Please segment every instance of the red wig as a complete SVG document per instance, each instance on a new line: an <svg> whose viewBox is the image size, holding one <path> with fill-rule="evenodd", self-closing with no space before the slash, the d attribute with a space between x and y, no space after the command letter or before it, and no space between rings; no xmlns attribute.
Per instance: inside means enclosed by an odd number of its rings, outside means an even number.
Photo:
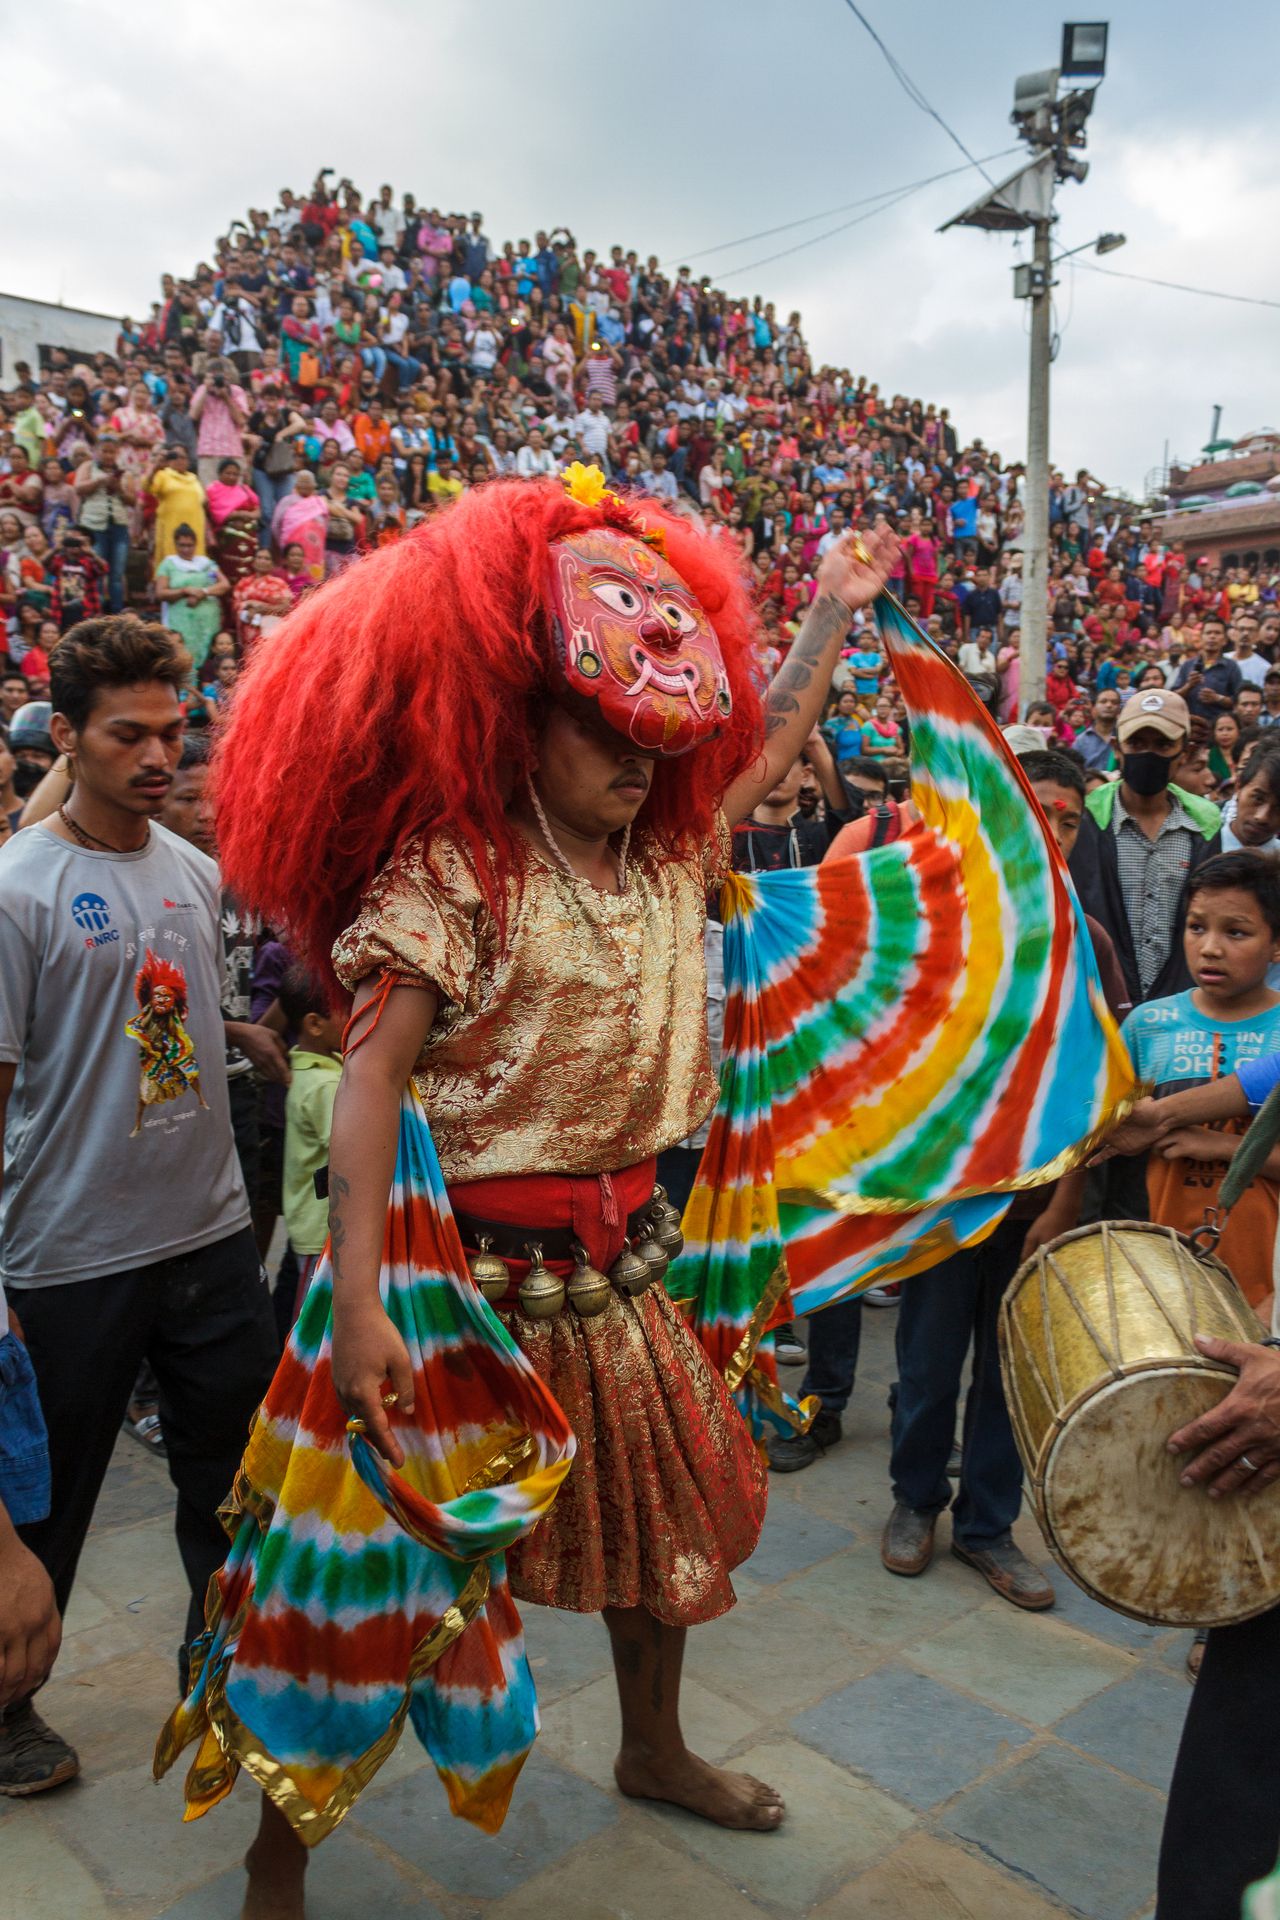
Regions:
<svg viewBox="0 0 1280 1920"><path fill-rule="evenodd" d="M447 828L468 846L491 906L501 921L507 875L520 868L520 839L504 811L510 795L535 767L550 663L549 543L564 535L620 522L617 504L581 505L556 482L501 479L472 490L413 533L368 557L306 600L255 653L241 680L214 764L220 854L225 880L241 901L287 932L301 962L333 983L330 950L378 870L409 835ZM705 608L717 632L734 705L725 733L680 758L659 761L640 818L671 851L709 834L724 790L762 749L762 708L753 670L756 623L736 544L710 538L692 524L646 503L634 509L632 525L661 531L669 561Z"/></svg>

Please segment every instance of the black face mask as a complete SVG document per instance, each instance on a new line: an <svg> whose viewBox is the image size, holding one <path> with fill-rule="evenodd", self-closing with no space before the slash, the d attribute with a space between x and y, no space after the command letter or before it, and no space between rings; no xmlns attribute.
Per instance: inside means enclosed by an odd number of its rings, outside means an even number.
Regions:
<svg viewBox="0 0 1280 1920"><path fill-rule="evenodd" d="M1132 791L1143 797L1153 797L1166 789L1171 780L1172 760L1158 752L1123 753L1121 761L1122 778Z"/></svg>
<svg viewBox="0 0 1280 1920"><path fill-rule="evenodd" d="M19 761L15 766L12 782L16 797L24 801L29 798L44 777L44 770L37 766Z"/></svg>

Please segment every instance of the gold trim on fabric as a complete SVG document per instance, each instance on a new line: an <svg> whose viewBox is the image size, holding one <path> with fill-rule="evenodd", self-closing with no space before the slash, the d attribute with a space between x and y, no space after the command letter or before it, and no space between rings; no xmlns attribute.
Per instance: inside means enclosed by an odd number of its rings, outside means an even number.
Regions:
<svg viewBox="0 0 1280 1920"><path fill-rule="evenodd" d="M490 1576L487 1558L474 1566L460 1594L411 1654L403 1697L384 1733L347 1770L320 1810L297 1787L285 1766L263 1749L225 1700L227 1661L210 1677L200 1711L184 1726L186 1702L177 1708L160 1731L153 1759L153 1777L159 1781L193 1740L201 1741L184 1782L185 1819L197 1819L230 1793L241 1768L247 1771L282 1813L305 1846L314 1847L337 1826L398 1743L408 1712L412 1688L474 1620L489 1596ZM265 1533L275 1512L275 1502L255 1488L242 1462L218 1516L232 1537L245 1516L251 1517ZM524 1466L538 1453L535 1438L527 1432L510 1439L467 1478L463 1493L488 1490ZM222 1619L222 1593L214 1575L206 1604L206 1629L212 1636ZM250 1603L245 1599L226 1638L234 1648L244 1625ZM196 1687L211 1648L194 1655L187 1700ZM411 1537L419 1537L398 1509L396 1517Z"/></svg>
<svg viewBox="0 0 1280 1920"><path fill-rule="evenodd" d="M760 1369L752 1368L748 1378L749 1384L763 1405L797 1432L807 1432L821 1407L821 1401L810 1394L797 1402L801 1418L797 1421L780 1387L768 1379Z"/></svg>
<svg viewBox="0 0 1280 1920"><path fill-rule="evenodd" d="M209 1755L207 1734L187 1778L188 1817L196 1817L228 1793L242 1767L284 1816L302 1844L311 1849L338 1825L397 1745L410 1707L412 1689L473 1621L490 1594L490 1576L487 1561L475 1566L461 1592L411 1654L402 1698L385 1730L373 1744L345 1769L338 1784L319 1808L299 1790L287 1768L261 1747L227 1701L225 1693L227 1663L209 1679L204 1712L222 1758L218 1763ZM177 1752L162 1760L168 1726L158 1746L153 1770L158 1779ZM236 1620L236 1635L244 1622Z"/></svg>
<svg viewBox="0 0 1280 1920"><path fill-rule="evenodd" d="M1149 1089L1142 1084L1116 1102L1105 1124L1098 1126L1044 1165L1010 1179L955 1189L934 1200L869 1200L831 1190L778 1187L778 1199L785 1204L822 1208L848 1215L900 1215L918 1213L966 1199L1005 1193L1012 1194L1047 1184L1081 1167L1104 1145L1111 1132L1128 1117Z"/></svg>
<svg viewBox="0 0 1280 1920"><path fill-rule="evenodd" d="M783 1253L753 1313L739 1344L724 1371L724 1377L730 1392L736 1392L751 1368L756 1348L769 1318L789 1283L785 1252Z"/></svg>
<svg viewBox="0 0 1280 1920"><path fill-rule="evenodd" d="M496 1453L468 1478L465 1491L470 1492L489 1489L499 1484L529 1462L537 1453L537 1445L532 1435L525 1433Z"/></svg>
<svg viewBox="0 0 1280 1920"><path fill-rule="evenodd" d="M242 1460L229 1493L217 1510L217 1516L225 1531L234 1539L241 1519L247 1514L255 1518L262 1533L268 1531L276 1510L276 1503L274 1499L255 1488L245 1468Z"/></svg>

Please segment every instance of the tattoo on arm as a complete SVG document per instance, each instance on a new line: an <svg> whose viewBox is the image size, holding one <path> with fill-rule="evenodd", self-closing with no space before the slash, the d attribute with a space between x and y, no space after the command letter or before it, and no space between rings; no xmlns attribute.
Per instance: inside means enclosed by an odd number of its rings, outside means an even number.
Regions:
<svg viewBox="0 0 1280 1920"><path fill-rule="evenodd" d="M767 739L789 723L800 712L797 695L808 688L834 637L838 639L847 631L851 617L847 608L832 595L824 595L815 601L786 660L769 686L765 704L765 734Z"/></svg>
<svg viewBox="0 0 1280 1920"><path fill-rule="evenodd" d="M346 1227L342 1214L342 1203L350 1194L350 1183L345 1177L330 1172L330 1187L329 1224L331 1263L335 1279L341 1276L341 1250L345 1243L347 1235Z"/></svg>

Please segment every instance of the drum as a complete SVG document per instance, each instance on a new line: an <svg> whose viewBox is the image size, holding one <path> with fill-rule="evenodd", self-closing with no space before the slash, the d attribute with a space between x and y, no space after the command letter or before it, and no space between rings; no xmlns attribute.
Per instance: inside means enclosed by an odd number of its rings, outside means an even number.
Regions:
<svg viewBox="0 0 1280 1920"><path fill-rule="evenodd" d="M1081 1588L1106 1605L1139 1620L1170 1626L1213 1626L1246 1620L1280 1602L1280 1481L1251 1498L1211 1500L1204 1488L1180 1485L1185 1459L1167 1452L1168 1435L1218 1404L1235 1380L1235 1373L1201 1355L1193 1345L1196 1334L1255 1342L1264 1331L1221 1260L1197 1255L1187 1240L1171 1229L1146 1223L1108 1222L1070 1232L1040 1249L1017 1273L1001 1306L1000 1347L1006 1398L1037 1517L1054 1557Z"/></svg>

